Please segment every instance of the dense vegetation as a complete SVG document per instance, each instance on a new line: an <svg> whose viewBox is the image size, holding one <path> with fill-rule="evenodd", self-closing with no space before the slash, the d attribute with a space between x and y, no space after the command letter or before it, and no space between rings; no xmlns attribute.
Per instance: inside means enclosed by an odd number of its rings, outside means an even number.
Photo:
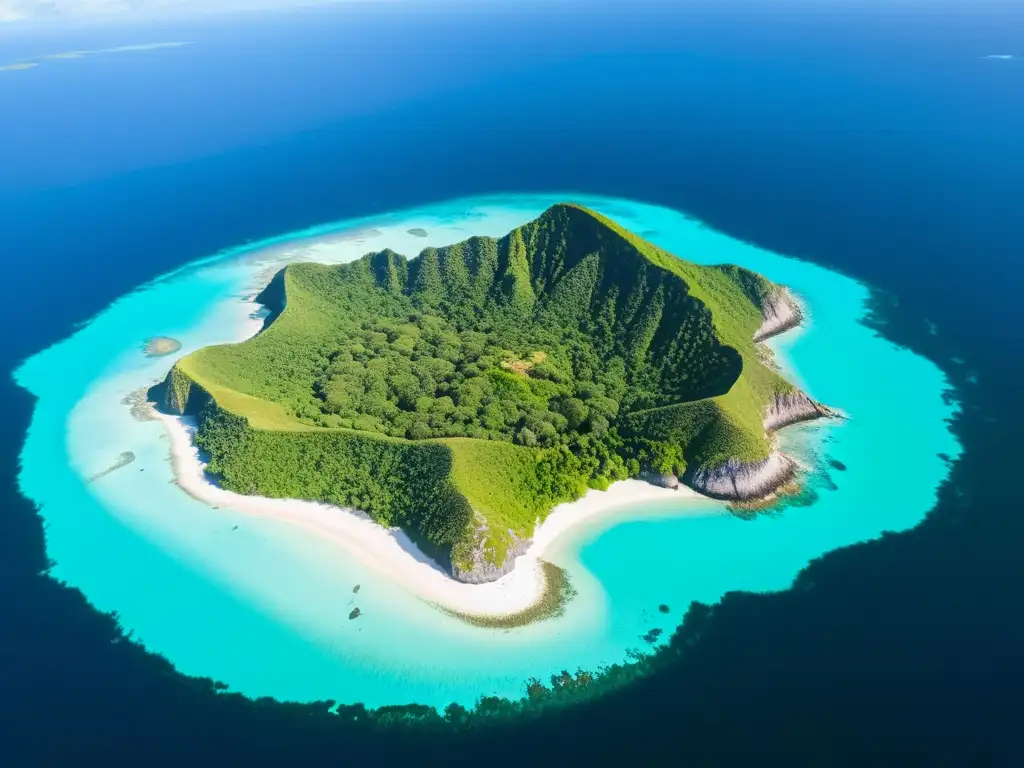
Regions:
<svg viewBox="0 0 1024 768"><path fill-rule="evenodd" d="M768 450L760 416L771 394L789 386L758 362L751 339L761 320L760 302L772 287L763 277L736 267L702 267L679 260L594 213L562 204L499 240L479 238L422 253L412 261L385 250L340 267L295 263L279 274L263 294L276 319L249 342L206 348L180 361L168 379L167 402L177 410L202 410L199 442L212 455L210 467L230 489L270 496L311 498L362 508L383 523L406 526L426 545L451 554L457 566L470 568L475 546L487 561L500 564L514 536L529 537L534 523L555 504L645 470L682 474L688 465L763 458Z"/></svg>

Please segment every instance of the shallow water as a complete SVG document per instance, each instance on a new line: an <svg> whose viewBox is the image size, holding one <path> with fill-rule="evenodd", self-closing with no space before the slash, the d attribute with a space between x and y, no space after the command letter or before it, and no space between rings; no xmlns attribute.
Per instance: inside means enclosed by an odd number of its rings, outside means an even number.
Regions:
<svg viewBox="0 0 1024 768"><path fill-rule="evenodd" d="M163 654L184 673L214 677L242 694L304 700L331 698L344 702L466 704L485 694L521 696L526 678L622 661L630 650L650 647L641 637L654 627L670 633L691 601L715 602L725 591L784 589L808 561L832 549L917 525L934 502L936 490L959 447L946 422L955 413L940 369L862 325L869 290L849 278L733 240L673 211L629 201L585 196L514 196L464 199L356 221L341 222L238 248L176 271L119 300L67 340L27 360L15 377L39 399L22 455L21 489L41 506L53 576L79 588L98 609L118 612L123 626L151 650ZM684 258L703 263L738 262L790 287L811 308L809 327L773 341L780 362L812 396L850 415L845 422L796 427L785 432L783 441L808 467L814 503L743 521L718 503L645 506L633 510L630 523L599 520L561 540L549 558L567 569L579 594L562 617L516 630L481 630L443 615L345 557L336 547L295 526L203 505L174 486L162 424L134 419L123 397L162 378L175 358L208 344L245 338L258 327L252 297L279 266L290 260L345 261L386 246L408 255L475 235L501 235L563 198L585 203ZM153 335L180 339L181 352L157 360L145 357L141 345ZM89 483L128 450L136 461ZM845 472L828 467L827 458L843 462ZM407 233L415 227L427 230L426 238Z"/></svg>

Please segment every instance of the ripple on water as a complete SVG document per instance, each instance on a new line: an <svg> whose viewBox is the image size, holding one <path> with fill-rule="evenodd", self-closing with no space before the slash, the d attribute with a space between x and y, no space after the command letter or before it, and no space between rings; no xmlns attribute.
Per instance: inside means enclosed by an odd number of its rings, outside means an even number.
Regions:
<svg viewBox="0 0 1024 768"><path fill-rule="evenodd" d="M675 211L625 200L573 195L509 196L466 199L314 228L239 248L182 268L115 302L72 337L26 361L15 376L38 400L22 455L21 488L42 509L53 576L78 587L99 610L117 611L125 629L184 673L212 677L243 693L298 700L331 699L375 705L412 702L471 704L479 695L521 696L527 678L625 661L629 651L663 643L691 601L713 602L729 591L784 589L810 560L832 549L912 527L923 519L960 448L946 422L956 409L943 374L930 362L879 337L860 322L870 293L862 284L812 264L785 258L717 233ZM788 286L809 306L809 325L772 341L775 362L814 397L849 414L846 422L788 429L782 440L810 469L812 494L774 514L733 515L710 501L697 515L670 504L640 505L626 524L600 519L564 538L544 556L567 574L577 595L561 613L525 627L474 627L411 597L301 528L201 504L174 486L162 424L147 418L138 393L162 377L176 358L207 344L241 340L259 328L263 318L251 298L275 270L292 259L343 262L386 246L407 255L476 235L499 236L565 198L593 207L683 258L704 263L737 262ZM181 343L158 359L137 352L139 335Z"/></svg>

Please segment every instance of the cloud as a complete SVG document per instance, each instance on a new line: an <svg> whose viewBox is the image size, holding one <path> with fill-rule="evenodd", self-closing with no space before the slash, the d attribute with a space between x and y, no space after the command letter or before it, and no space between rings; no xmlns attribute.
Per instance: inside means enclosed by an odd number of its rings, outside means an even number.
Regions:
<svg viewBox="0 0 1024 768"><path fill-rule="evenodd" d="M0 0L0 22L8 22L32 20L49 20L76 17L131 14L174 13L204 13L235 10L278 9L342 2L346 0Z"/></svg>
<svg viewBox="0 0 1024 768"><path fill-rule="evenodd" d="M185 46L191 43L172 41L141 44L126 45L109 48L85 50L76 50L44 55L5 65L0 65L0 72L7 71L20 71L30 69L48 62L76 59L99 54L112 54L144 51Z"/></svg>

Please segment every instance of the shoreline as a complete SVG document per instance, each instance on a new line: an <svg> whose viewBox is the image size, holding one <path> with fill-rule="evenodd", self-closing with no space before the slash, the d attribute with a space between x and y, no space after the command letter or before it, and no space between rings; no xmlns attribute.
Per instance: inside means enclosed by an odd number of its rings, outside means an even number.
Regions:
<svg viewBox="0 0 1024 768"><path fill-rule="evenodd" d="M535 529L526 550L515 558L510 569L494 581L462 582L420 550L401 528L383 528L362 511L306 500L268 498L238 494L218 487L208 477L194 442L195 419L165 414L149 403L150 417L162 421L170 438L174 483L192 498L216 510L220 507L299 525L323 539L333 541L368 568L442 612L475 626L497 628L521 626L563 614L565 606L576 593L567 572L542 557L560 539L585 530L587 525L645 503L689 500L699 502L730 503L763 507L772 506L793 482L799 466L792 458L774 449L764 462L745 464L734 462L690 476L687 481L662 485L658 480L631 479L615 483L605 491L590 490L581 499L556 506ZM758 345L803 327L808 314L799 299L783 286L764 301L763 322L753 338ZM797 390L774 399L764 415L764 427L769 435L795 423L842 415ZM260 333L266 322L250 314L244 321L243 340ZM268 282L250 301L265 307L259 299L269 286ZM695 510L677 510L674 514L691 515Z"/></svg>
<svg viewBox="0 0 1024 768"><path fill-rule="evenodd" d="M173 480L187 495L213 508L225 507L234 511L297 525L339 546L358 561L405 591L446 613L476 626L495 627L519 626L559 615L573 592L566 573L542 558L559 540L585 529L585 524L644 503L689 501L700 505L700 509L679 509L678 515L704 512L708 498L684 486L672 490L634 479L614 483L607 491L591 490L579 500L556 506L535 530L530 547L516 559L512 570L495 581L477 584L457 581L418 549L400 529L386 529L358 510L346 509L319 502L242 495L217 487L205 476L205 466L193 441L195 419L165 414L153 409L153 416L162 423L169 437ZM553 578L552 568L562 573L562 579Z"/></svg>

